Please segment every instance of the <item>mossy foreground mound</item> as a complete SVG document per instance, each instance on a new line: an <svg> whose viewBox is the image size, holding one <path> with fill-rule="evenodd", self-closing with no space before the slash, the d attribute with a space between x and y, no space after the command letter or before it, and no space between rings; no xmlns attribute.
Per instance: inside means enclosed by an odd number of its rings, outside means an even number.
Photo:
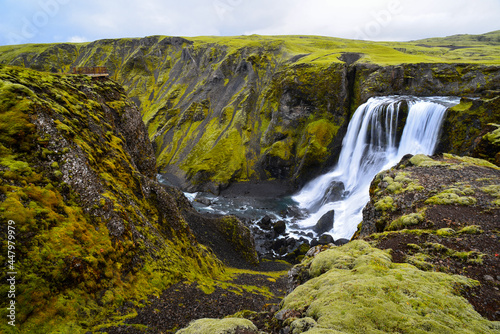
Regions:
<svg viewBox="0 0 500 334"><path fill-rule="evenodd" d="M488 321L480 316L466 300L459 295L461 289L479 284L474 281L461 276L422 271L411 265L393 263L388 252L374 248L364 241L353 241L347 245L322 252L312 259L309 264L309 274L312 279L297 288L285 298L282 306L282 310L294 310L317 321L314 327L305 333L480 333L493 333L500 328L500 324ZM289 324L293 327L296 320L288 319Z"/></svg>
<svg viewBox="0 0 500 334"><path fill-rule="evenodd" d="M281 310L275 314L275 332L319 334L320 333L471 333L499 333L500 323L489 321L476 312L472 306L460 294L464 289L476 286L478 282L463 276L423 271L412 265L393 262L389 251L380 250L361 240L355 240L344 246L331 248L305 260L297 267L303 277L307 277L307 281L293 290L281 303ZM206 320L194 323L182 333L195 333L199 326L210 325L208 333L233 333L243 324L228 319L217 322ZM247 333L258 333L249 328Z"/></svg>
<svg viewBox="0 0 500 334"><path fill-rule="evenodd" d="M147 296L156 294L180 281L206 283L223 272L223 266L209 250L197 243L176 203L178 193L155 182L155 156L137 107L127 99L122 88L114 82L81 76L52 75L25 69L0 66L0 225L2 249L0 260L4 264L10 261L16 272L15 297L6 298L8 289L6 267L1 271L0 331L4 333L84 333L95 324L100 322L126 301L136 305ZM8 224L15 227L14 257L8 258ZM15 326L7 325L7 306L14 301L16 306Z"/></svg>

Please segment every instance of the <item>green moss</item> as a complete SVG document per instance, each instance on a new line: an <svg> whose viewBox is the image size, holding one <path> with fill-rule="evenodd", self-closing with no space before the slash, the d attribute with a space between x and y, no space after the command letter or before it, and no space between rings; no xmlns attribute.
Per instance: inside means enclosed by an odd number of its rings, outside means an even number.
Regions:
<svg viewBox="0 0 500 334"><path fill-rule="evenodd" d="M420 245L422 246L414 245L417 247L410 247L415 251L415 254L408 255L406 259L407 262L414 265L423 270L432 270L435 266L429 262L450 258L454 258L461 261L472 264L482 264L484 255L485 257L486 255L477 251L466 251L462 252L451 249L439 243L433 242L426 242Z"/></svg>
<svg viewBox="0 0 500 334"><path fill-rule="evenodd" d="M472 165L476 166L493 168L499 170L500 170L500 167L496 166L496 165L485 160L471 157L467 156L459 156L451 154L446 153L442 155L447 159L452 160L456 160L460 161L464 164L469 166Z"/></svg>
<svg viewBox="0 0 500 334"><path fill-rule="evenodd" d="M298 149L298 158L303 159L307 156L307 160L316 162L325 160L328 155L328 148L332 141L335 137L340 127L337 125L326 119L319 119L321 120L314 121L308 124L306 128L304 137L301 145Z"/></svg>
<svg viewBox="0 0 500 334"><path fill-rule="evenodd" d="M239 333L243 331L257 331L257 329L253 323L250 320L237 318L226 318L224 319L202 319L194 321L187 327L178 331L177 334L197 334L201 333L208 334L234 334Z"/></svg>
<svg viewBox="0 0 500 334"><path fill-rule="evenodd" d="M192 150L184 162L182 166L193 179L195 183L199 183L211 181L223 184L235 179L241 181L247 179L247 166L248 162L245 156L245 152L241 136L237 129L232 129L224 133L214 120L212 123L212 131L207 132L202 138L195 149Z"/></svg>
<svg viewBox="0 0 500 334"><path fill-rule="evenodd" d="M458 231L458 233L463 234L479 234L483 233L483 230L477 225L470 225L468 226L467 226Z"/></svg>
<svg viewBox="0 0 500 334"><path fill-rule="evenodd" d="M483 136L483 138L491 143L496 145L500 145L500 125L498 124L490 124L492 123L488 124L497 127L497 129L490 132Z"/></svg>
<svg viewBox="0 0 500 334"><path fill-rule="evenodd" d="M374 204L376 210L384 212L391 211L395 211L396 209L396 207L394 203L394 199L390 196L387 196L378 201Z"/></svg>
<svg viewBox="0 0 500 334"><path fill-rule="evenodd" d="M442 228L436 231L436 235L442 237L448 237L452 236L456 234L455 230L454 230L451 228Z"/></svg>
<svg viewBox="0 0 500 334"><path fill-rule="evenodd" d="M410 328L413 333L475 332L494 333L498 325L481 317L465 299L458 294L462 286L476 286L478 282L459 276L422 271L410 265L392 263L387 253L371 247L363 241L355 241L331 251L317 260L330 265L319 265L320 270L313 271L319 275L297 288L283 300L282 309L304 310L304 315L317 321L317 329L332 330L349 333L402 332ZM348 266L338 266L339 263L346 263L345 256L351 257ZM318 267L313 260L312 266Z"/></svg>
<svg viewBox="0 0 500 334"><path fill-rule="evenodd" d="M140 174L120 131L114 124L129 104L119 86L109 81L94 81L85 77L56 76L29 70L0 66L0 82L15 82L17 86L2 84L0 88L0 97L5 103L0 104L0 193L0 221L15 220L17 238L24 240L16 250L19 256L15 269L24 274L17 286L16 301L18 308L16 320L22 333L44 333L55 331L79 333L88 331L98 322L111 317L111 313L126 300L135 303L182 280L208 285L224 271L222 264L204 247L196 243L174 204L168 210L168 218L157 206L156 193L144 193L145 177ZM81 176L67 169L68 163L75 168L88 168L91 175L98 175L94 189L85 190L85 201L72 186L72 180ZM43 123L53 135L40 137L35 125L30 123L41 116L55 121ZM112 235L110 224L116 224L124 229L119 239ZM116 113L106 116L102 103L109 100ZM18 86L36 87L36 96ZM0 317L6 318L5 299L1 304ZM164 202L173 203L168 194L164 194ZM69 179L68 183L61 183L63 176ZM5 262L5 255L0 254L0 261ZM134 240L133 232L142 237ZM123 103L114 103L116 96Z"/></svg>
<svg viewBox="0 0 500 334"><path fill-rule="evenodd" d="M494 197L495 199L490 202L495 206L500 206L500 185L491 185L481 188L481 190L490 195Z"/></svg>
<svg viewBox="0 0 500 334"><path fill-rule="evenodd" d="M266 151L266 154L268 154L272 156L278 157L283 160L286 161L292 158L292 156L293 142L289 139L285 140L283 140L273 143L271 147Z"/></svg>
<svg viewBox="0 0 500 334"><path fill-rule="evenodd" d="M413 225L417 225L425 220L425 212L421 212L419 213L413 213L399 217L399 218L391 222L389 226L385 228L387 231L391 231L400 230L408 227Z"/></svg>
<svg viewBox="0 0 500 334"><path fill-rule="evenodd" d="M290 329L292 334L298 334L302 333L307 332L311 329L317 326L316 322L313 318L307 317L304 318L302 318L294 320L290 325Z"/></svg>
<svg viewBox="0 0 500 334"><path fill-rule="evenodd" d="M416 267L421 270L428 271L432 270L434 269L434 265L429 262L430 258L428 254L418 253L415 254L406 256L406 257L405 261L410 264L415 266Z"/></svg>
<svg viewBox="0 0 500 334"><path fill-rule="evenodd" d="M454 188L450 188L436 195L429 198L425 201L425 204L444 205L461 205L468 206L473 205L477 203L477 199L473 197L467 196L459 196L465 194L458 189Z"/></svg>
<svg viewBox="0 0 500 334"><path fill-rule="evenodd" d="M414 156L410 159L410 163L416 166L424 167L441 166L449 166L449 164L439 161L437 161L433 159L428 156L420 154Z"/></svg>
<svg viewBox="0 0 500 334"><path fill-rule="evenodd" d="M233 216L225 216L219 220L219 224L216 225L220 231L226 238L229 241L234 245L236 251L242 254L243 258L244 258L251 264L257 265L259 262L258 256L253 245L246 242L252 238L250 230L239 221L239 219Z"/></svg>

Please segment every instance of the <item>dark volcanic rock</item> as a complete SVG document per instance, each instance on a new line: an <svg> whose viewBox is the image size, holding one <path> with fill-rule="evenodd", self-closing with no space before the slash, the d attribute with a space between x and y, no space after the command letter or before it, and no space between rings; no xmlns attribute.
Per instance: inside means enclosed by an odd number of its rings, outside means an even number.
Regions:
<svg viewBox="0 0 500 334"><path fill-rule="evenodd" d="M333 229L335 212L336 211L332 210L323 215L318 221L316 225L312 228L317 234L321 234L327 232L328 232Z"/></svg>
<svg viewBox="0 0 500 334"><path fill-rule="evenodd" d="M278 221L273 225L273 229L277 235L281 235L281 234L285 233L286 229L286 222L284 221Z"/></svg>
<svg viewBox="0 0 500 334"><path fill-rule="evenodd" d="M327 245L331 243L334 243L334 240L332 236L328 234L324 234L318 239L318 243L321 245Z"/></svg>
<svg viewBox="0 0 500 334"><path fill-rule="evenodd" d="M334 244L337 246L341 246L346 244L350 241L347 239L342 239L344 238L336 240L335 240Z"/></svg>
<svg viewBox="0 0 500 334"><path fill-rule="evenodd" d="M259 261L257 253L254 239L250 231L238 218L233 216L211 217L199 213L191 209L184 209L183 215L199 242L209 247L216 253L218 257L228 265L235 267L247 267L257 265Z"/></svg>
<svg viewBox="0 0 500 334"><path fill-rule="evenodd" d="M330 202L338 201L339 200L343 197L345 189L343 182L337 181L333 181L330 185L326 193L324 201L325 203Z"/></svg>

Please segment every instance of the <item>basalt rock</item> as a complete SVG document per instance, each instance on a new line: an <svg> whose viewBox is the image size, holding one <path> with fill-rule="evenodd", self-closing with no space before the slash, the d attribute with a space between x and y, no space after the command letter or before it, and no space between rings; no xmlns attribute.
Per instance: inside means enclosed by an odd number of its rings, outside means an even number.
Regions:
<svg viewBox="0 0 500 334"><path fill-rule="evenodd" d="M318 234L322 234L326 232L328 232L333 229L335 212L336 211L332 210L323 215L318 221L316 225L312 229Z"/></svg>
<svg viewBox="0 0 500 334"><path fill-rule="evenodd" d="M460 104L450 109L447 113L443 126L443 133L438 148L438 152L447 152L455 154L471 156L487 160L498 165L499 165L499 153L498 132L496 124L500 124L500 96L496 94L492 97L477 99L462 98Z"/></svg>

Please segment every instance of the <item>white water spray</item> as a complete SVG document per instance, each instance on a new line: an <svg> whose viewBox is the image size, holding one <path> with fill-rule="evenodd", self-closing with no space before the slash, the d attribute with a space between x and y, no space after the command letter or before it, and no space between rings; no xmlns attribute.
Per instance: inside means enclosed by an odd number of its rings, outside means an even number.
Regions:
<svg viewBox="0 0 500 334"><path fill-rule="evenodd" d="M369 189L371 181L380 172L397 164L405 154L420 154L433 155L441 127L447 108L459 103L459 98L441 97L422 98L403 96L373 97L358 108L351 119L345 137L337 166L330 172L321 176L310 182L293 198L304 209L309 213L309 217L298 224L305 228L313 226L326 213L331 210L335 210L334 228L330 233L336 240L342 238L350 239L355 232L362 219L362 210L369 200ZM344 194L340 200L330 200L329 196L333 188L338 188L340 184L344 184L340 191ZM408 107L407 122L403 122L406 115L401 109L406 103ZM402 123L404 127L401 133Z"/></svg>

